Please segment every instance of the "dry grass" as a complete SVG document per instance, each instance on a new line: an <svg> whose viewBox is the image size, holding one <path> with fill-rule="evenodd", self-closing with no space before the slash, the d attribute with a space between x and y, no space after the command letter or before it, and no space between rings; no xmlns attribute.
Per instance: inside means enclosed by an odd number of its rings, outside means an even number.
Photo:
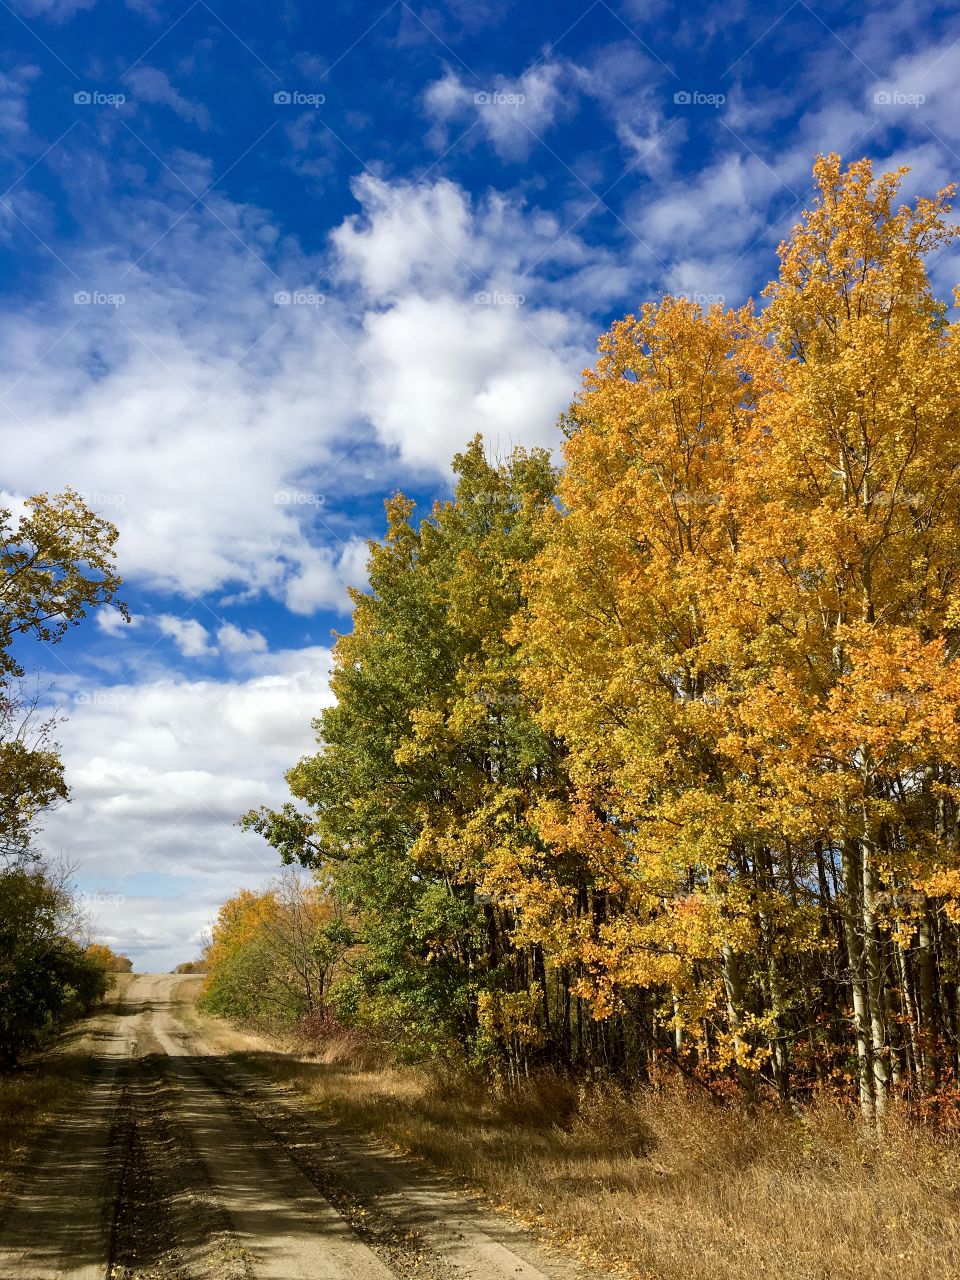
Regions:
<svg viewBox="0 0 960 1280"><path fill-rule="evenodd" d="M303 1092L307 1105L413 1155L480 1190L489 1200L536 1225L544 1235L626 1275L663 1280L863 1280L927 1280L960 1276L960 1151L955 1140L941 1139L894 1119L880 1140L865 1136L854 1119L837 1107L823 1105L798 1118L772 1113L751 1118L679 1088L629 1097L613 1088L576 1091L561 1080L542 1080L516 1097L497 1096L469 1078L339 1061L304 1060L204 1017L205 1034L218 1037L221 1046Z"/></svg>
<svg viewBox="0 0 960 1280"><path fill-rule="evenodd" d="M88 1038L96 1030L98 1014L94 1017L63 1032L49 1049L27 1060L20 1069L7 1075L0 1074L0 1199L9 1190L14 1174L40 1128L82 1094L89 1080L91 1046ZM106 1013L132 979L131 974L116 975L104 1007Z"/></svg>
<svg viewBox="0 0 960 1280"><path fill-rule="evenodd" d="M0 1196L6 1191L12 1175L35 1134L44 1121L69 1100L82 1086L80 1082L67 1076L60 1070L53 1070L46 1064L35 1064L19 1073L0 1077Z"/></svg>

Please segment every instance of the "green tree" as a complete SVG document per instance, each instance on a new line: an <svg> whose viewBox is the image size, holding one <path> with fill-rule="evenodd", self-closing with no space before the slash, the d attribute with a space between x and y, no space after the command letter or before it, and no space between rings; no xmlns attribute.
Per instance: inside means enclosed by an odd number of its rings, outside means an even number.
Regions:
<svg viewBox="0 0 960 1280"><path fill-rule="evenodd" d="M547 453L517 451L502 466L487 462L479 438L453 463L458 480L453 501L436 504L429 519L414 523L412 502L400 495L387 503L388 529L383 544L371 544L368 591L354 593L354 630L337 641L332 688L338 701L315 722L322 750L296 764L287 777L294 796L309 808L247 814L244 824L263 833L282 854L329 872L339 898L358 921L359 956L339 990L340 1009L390 1032L400 1050L414 1056L468 1046L481 1053L492 1039L502 1044L507 1008L503 995L537 986L536 1008L524 1011L529 1028L506 1037L516 1049L540 1042L548 1017L542 954L514 943L515 916L506 897L492 886L499 854L533 840L524 815L532 796L550 787L560 772L554 745L537 729L520 689L507 630L521 603L520 568L539 550L539 513L553 501L555 478Z"/></svg>
<svg viewBox="0 0 960 1280"><path fill-rule="evenodd" d="M56 643L91 610L113 600L122 580L116 575L114 545L119 534L115 527L87 507L78 494L69 489L53 497L43 494L27 499L25 511L14 525L10 510L0 508L0 676L23 675L22 668L12 655L11 646L17 635L28 635L47 643ZM128 616L124 605L116 604L122 614Z"/></svg>
<svg viewBox="0 0 960 1280"><path fill-rule="evenodd" d="M221 906L199 970L207 973L201 1004L209 1011L274 1034L292 1029L312 1015L324 1015L332 974L350 940L349 931L344 930L325 885L304 882L300 873L287 871L260 894L245 889ZM177 971L193 971L193 966L179 966Z"/></svg>
<svg viewBox="0 0 960 1280"><path fill-rule="evenodd" d="M0 855L8 859L26 856L38 815L68 798L61 762L53 738L55 718L38 718L36 700L25 697L14 682L25 673L11 648L18 637L30 637L46 643L56 643L93 609L113 601L121 582L114 569L117 528L91 511L74 491L68 490L54 497L39 495L27 500L24 513L15 522L9 509L0 509ZM116 604L122 614L128 617L124 604Z"/></svg>

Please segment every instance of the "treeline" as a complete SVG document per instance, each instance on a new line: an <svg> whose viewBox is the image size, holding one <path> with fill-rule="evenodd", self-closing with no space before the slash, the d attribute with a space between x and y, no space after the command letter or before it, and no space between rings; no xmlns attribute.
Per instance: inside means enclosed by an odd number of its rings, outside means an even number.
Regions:
<svg viewBox="0 0 960 1280"><path fill-rule="evenodd" d="M319 869L354 942L335 987L340 1017L376 1028L406 1055L459 1054L513 1076L545 1063L569 1071L595 1067L643 1080L674 1066L719 1092L801 1097L823 1089L848 1091L871 1117L894 1095L945 1103L956 1097L960 1050L960 716L960 337L926 271L957 238L945 193L896 209L900 173L874 179L866 160L847 168L834 156L817 161L818 200L780 250L780 269L761 306L724 311L669 297L612 326L562 426L566 439L559 474L544 451L489 462L479 440L455 460L456 494L418 522L406 497L389 501L386 539L370 548L369 590L354 592L353 632L337 639L332 705L315 721L320 749L288 772L295 803L246 817L288 860Z"/></svg>
<svg viewBox="0 0 960 1280"><path fill-rule="evenodd" d="M128 970L130 962L86 938L86 923L70 889L66 873L45 863L38 848L37 827L42 815L69 799L69 792L54 734L58 717L39 712L40 697L24 692L25 671L14 652L16 641L30 638L54 645L92 610L112 600L121 582L114 570L115 528L92 512L75 492L69 490L58 496L38 495L28 499L19 518L0 508L0 1071L15 1067L25 1054L40 1047L67 1022L88 1012L107 990L110 973Z"/></svg>

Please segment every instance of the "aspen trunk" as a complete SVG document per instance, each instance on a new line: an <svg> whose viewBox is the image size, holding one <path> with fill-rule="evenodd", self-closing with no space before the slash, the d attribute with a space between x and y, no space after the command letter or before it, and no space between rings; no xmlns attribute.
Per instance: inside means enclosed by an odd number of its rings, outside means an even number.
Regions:
<svg viewBox="0 0 960 1280"><path fill-rule="evenodd" d="M865 1118L873 1120L875 1114L873 1089L874 1079L869 1022L869 1001L861 939L858 931L862 923L859 907L861 876L859 848L851 841L845 841L842 854L842 871L846 893L842 911L844 934L848 957L858 1064L859 1092L861 1110Z"/></svg>
<svg viewBox="0 0 960 1280"><path fill-rule="evenodd" d="M918 1029L916 1012L911 985L911 980L906 953L899 942L894 942L894 952L898 973L898 979L901 991L901 998L907 1029L907 1035L905 1039L905 1049L907 1057L907 1069L914 1086L920 1082L920 1058L918 1042Z"/></svg>
<svg viewBox="0 0 960 1280"><path fill-rule="evenodd" d="M862 885L861 908L863 947L863 964L869 998L869 1016L874 1102L874 1113L879 1116L884 1111L889 1088L889 1067L887 1057L886 1031L883 1014L883 977L875 914L876 885L872 865L872 850L865 840L861 853Z"/></svg>

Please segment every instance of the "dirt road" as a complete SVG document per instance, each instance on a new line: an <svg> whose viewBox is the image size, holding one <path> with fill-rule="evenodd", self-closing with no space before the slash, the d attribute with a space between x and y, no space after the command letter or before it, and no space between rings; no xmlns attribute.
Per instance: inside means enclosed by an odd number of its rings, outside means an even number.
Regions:
<svg viewBox="0 0 960 1280"><path fill-rule="evenodd" d="M249 1075L193 1036L181 1016L196 990L194 978L140 974L129 983L115 1004L89 1023L85 1042L91 1055L91 1083L80 1106L49 1128L24 1168L16 1192L0 1212L0 1280L387 1280L394 1276L445 1280L567 1280L581 1273L567 1262L546 1254L515 1225L492 1214L388 1153L307 1118L295 1095Z"/></svg>

